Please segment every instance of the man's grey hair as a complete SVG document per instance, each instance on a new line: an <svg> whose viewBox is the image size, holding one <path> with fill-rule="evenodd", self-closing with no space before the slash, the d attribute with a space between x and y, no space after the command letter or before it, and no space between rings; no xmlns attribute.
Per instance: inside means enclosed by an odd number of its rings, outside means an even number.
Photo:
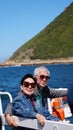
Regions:
<svg viewBox="0 0 73 130"><path fill-rule="evenodd" d="M38 74L40 70L44 70L47 71L48 75L49 76L50 76L50 72L45 66L41 66L36 68L35 68L34 72L34 76Z"/></svg>

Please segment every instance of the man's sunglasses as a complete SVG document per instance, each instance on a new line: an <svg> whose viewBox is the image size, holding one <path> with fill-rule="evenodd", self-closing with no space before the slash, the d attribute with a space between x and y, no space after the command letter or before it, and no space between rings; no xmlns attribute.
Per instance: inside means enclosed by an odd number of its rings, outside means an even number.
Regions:
<svg viewBox="0 0 73 130"><path fill-rule="evenodd" d="M25 82L21 85L25 85L23 86L28 88L31 84L32 89L33 88L35 88L35 83L30 83L26 81L23 81Z"/></svg>
<svg viewBox="0 0 73 130"><path fill-rule="evenodd" d="M49 76L41 75L40 74L40 78L41 80L46 79L47 80L51 78Z"/></svg>

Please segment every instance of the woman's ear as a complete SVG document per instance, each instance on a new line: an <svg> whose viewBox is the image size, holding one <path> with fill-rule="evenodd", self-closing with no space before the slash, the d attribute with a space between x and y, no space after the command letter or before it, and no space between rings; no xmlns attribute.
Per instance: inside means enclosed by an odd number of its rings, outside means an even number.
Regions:
<svg viewBox="0 0 73 130"><path fill-rule="evenodd" d="M22 84L20 87L22 91L23 89Z"/></svg>

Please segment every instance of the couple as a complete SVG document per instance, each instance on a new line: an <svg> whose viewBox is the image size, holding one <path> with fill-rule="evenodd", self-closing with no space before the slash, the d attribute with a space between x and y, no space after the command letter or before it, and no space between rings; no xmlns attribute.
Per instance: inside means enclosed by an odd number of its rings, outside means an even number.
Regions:
<svg viewBox="0 0 73 130"><path fill-rule="evenodd" d="M28 128L22 128L17 126L19 125L17 125L15 120L9 115L16 115L21 117L32 118L34 119L35 118L37 119L41 126L44 126L45 122L45 119L49 120L58 121L61 119L55 117L48 112L47 103L47 98L53 98L58 97L67 96L68 92L68 90L56 90L51 88L47 86L47 84L50 78L50 73L48 69L44 66L39 66L41 67L37 67L34 71L34 77L30 74L26 74L22 79L20 85L21 83L20 87L21 91L18 95L14 100L12 104L9 104L9 107L8 105L5 113L6 119L9 125L15 127L12 129L17 130L31 130Z"/></svg>

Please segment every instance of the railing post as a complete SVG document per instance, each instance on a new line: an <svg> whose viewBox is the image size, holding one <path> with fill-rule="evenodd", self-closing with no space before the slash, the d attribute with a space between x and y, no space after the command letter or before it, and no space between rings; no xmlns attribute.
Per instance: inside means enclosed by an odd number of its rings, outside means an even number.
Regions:
<svg viewBox="0 0 73 130"><path fill-rule="evenodd" d="M0 115L3 115L3 109L2 104L1 95L7 95L9 98L11 103L12 101L12 97L10 93L6 92L1 92L0 90ZM5 127L2 123L2 130L5 130Z"/></svg>
<svg viewBox="0 0 73 130"><path fill-rule="evenodd" d="M0 115L4 114L3 113L2 104L1 98L1 94L0 97ZM5 130L5 126L2 124L1 128L2 126L2 130Z"/></svg>

